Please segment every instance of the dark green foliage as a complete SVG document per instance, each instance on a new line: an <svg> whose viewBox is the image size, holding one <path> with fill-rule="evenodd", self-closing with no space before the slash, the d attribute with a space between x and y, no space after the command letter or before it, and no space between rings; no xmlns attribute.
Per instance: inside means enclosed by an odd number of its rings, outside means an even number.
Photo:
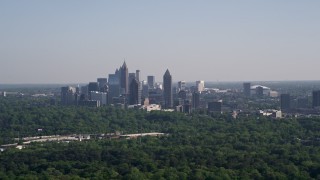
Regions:
<svg viewBox="0 0 320 180"><path fill-rule="evenodd" d="M189 116L179 113L153 112L149 113L136 110L122 110L109 107L98 108L70 107L38 107L30 106L28 101L8 101L2 100L0 104L0 120L1 128L2 142L11 141L11 138L18 135L23 136L38 135L37 128L44 128L42 134L101 133L119 131L126 133L149 132L155 131L167 133L171 135L159 138L149 137L132 140L95 140L84 142L34 144L23 150L10 150L0 154L0 179L140 179L293 179L320 179L320 147L319 143L320 133L320 118L274 120L261 117L258 119L254 117L249 117L233 120L222 116L216 119L205 115L196 114Z"/></svg>

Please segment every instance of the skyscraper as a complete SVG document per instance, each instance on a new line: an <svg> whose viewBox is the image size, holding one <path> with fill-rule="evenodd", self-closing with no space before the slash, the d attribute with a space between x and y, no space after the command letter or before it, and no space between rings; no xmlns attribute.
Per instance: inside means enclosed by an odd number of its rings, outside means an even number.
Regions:
<svg viewBox="0 0 320 180"><path fill-rule="evenodd" d="M173 100L172 83L172 77L169 71L170 70L167 70L164 75L163 78L163 87L164 91L163 89L164 104L164 108L172 108L173 106Z"/></svg>
<svg viewBox="0 0 320 180"><path fill-rule="evenodd" d="M193 91L192 98L192 108L194 109L198 109L200 105L200 93L195 91L194 93Z"/></svg>
<svg viewBox="0 0 320 180"><path fill-rule="evenodd" d="M138 83L137 79L132 79L131 83L130 84L130 88L129 101L129 105L131 105L140 104L141 98L139 100L139 81Z"/></svg>
<svg viewBox="0 0 320 180"><path fill-rule="evenodd" d="M251 83L243 83L243 92L245 96L250 96L251 94Z"/></svg>
<svg viewBox="0 0 320 180"><path fill-rule="evenodd" d="M312 97L313 101L312 103L313 107L314 108L320 106L320 90L316 91L313 91L313 99Z"/></svg>
<svg viewBox="0 0 320 180"><path fill-rule="evenodd" d="M202 81L196 81L196 83L197 91L200 92L204 91L205 86L204 81L200 80Z"/></svg>
<svg viewBox="0 0 320 180"><path fill-rule="evenodd" d="M99 90L102 92L106 92L108 83L108 79L106 78L98 78L97 81L99 84Z"/></svg>
<svg viewBox="0 0 320 180"><path fill-rule="evenodd" d="M129 89L128 87L129 83L128 78L128 68L125 61L120 69L120 83L121 93L126 94L128 94Z"/></svg>
<svg viewBox="0 0 320 180"><path fill-rule="evenodd" d="M281 110L284 111L282 110L286 110L290 109L290 95L288 94L281 94L280 97Z"/></svg>
<svg viewBox="0 0 320 180"><path fill-rule="evenodd" d="M136 70L136 78L139 83L140 81L140 70Z"/></svg>
<svg viewBox="0 0 320 180"><path fill-rule="evenodd" d="M75 88L68 86L66 87L62 87L61 90L61 104L64 105L75 105L75 92L76 92Z"/></svg>
<svg viewBox="0 0 320 180"><path fill-rule="evenodd" d="M186 88L186 81L179 81L178 83L178 87L179 91L187 89Z"/></svg>
<svg viewBox="0 0 320 180"><path fill-rule="evenodd" d="M109 74L109 78L108 85L109 86L108 103L111 104L113 103L113 98L116 98L120 96L120 84L119 75L117 74Z"/></svg>
<svg viewBox="0 0 320 180"><path fill-rule="evenodd" d="M148 76L147 79L148 84L149 88L150 89L154 89L155 81L155 76Z"/></svg>

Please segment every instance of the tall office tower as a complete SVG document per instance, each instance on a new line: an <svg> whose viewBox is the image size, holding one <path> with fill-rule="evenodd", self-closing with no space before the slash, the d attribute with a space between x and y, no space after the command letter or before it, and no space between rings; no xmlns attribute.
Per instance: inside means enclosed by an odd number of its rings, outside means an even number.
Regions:
<svg viewBox="0 0 320 180"><path fill-rule="evenodd" d="M181 91L182 90L186 90L186 81L179 81L178 84L178 90Z"/></svg>
<svg viewBox="0 0 320 180"><path fill-rule="evenodd" d="M197 91L200 92L204 91L205 86L204 81L200 80L202 81L196 81L196 83Z"/></svg>
<svg viewBox="0 0 320 180"><path fill-rule="evenodd" d="M97 81L99 85L99 91L104 92L106 92L108 83L108 79L106 78L98 78Z"/></svg>
<svg viewBox="0 0 320 180"><path fill-rule="evenodd" d="M251 94L251 83L243 83L243 92L245 96L250 96Z"/></svg>
<svg viewBox="0 0 320 180"><path fill-rule="evenodd" d="M109 79L108 83L109 89L108 102L109 104L113 103L113 98L118 98L120 95L120 82L119 75L117 74L109 74Z"/></svg>
<svg viewBox="0 0 320 180"><path fill-rule="evenodd" d="M256 94L257 96L261 97L265 94L264 93L263 87L259 86L257 87L256 88Z"/></svg>
<svg viewBox="0 0 320 180"><path fill-rule="evenodd" d="M148 76L147 78L149 89L154 89L155 87L155 76Z"/></svg>
<svg viewBox="0 0 320 180"><path fill-rule="evenodd" d="M195 92L192 93L192 108L194 109L198 109L200 105L200 93L195 91Z"/></svg>
<svg viewBox="0 0 320 180"><path fill-rule="evenodd" d="M136 73L129 73L128 79L129 85L130 87L130 83L131 83L133 79L136 79Z"/></svg>
<svg viewBox="0 0 320 180"><path fill-rule="evenodd" d="M166 108L172 108L173 106L173 100L172 83L172 77L169 71L170 70L167 70L164 75L163 78L163 88L164 106Z"/></svg>
<svg viewBox="0 0 320 180"><path fill-rule="evenodd" d="M75 103L75 95L76 89L72 87L68 86L69 87L61 87L61 104L64 105L74 105Z"/></svg>
<svg viewBox="0 0 320 180"><path fill-rule="evenodd" d="M142 97L145 98L149 97L149 86L147 82L148 81L142 81Z"/></svg>
<svg viewBox="0 0 320 180"><path fill-rule="evenodd" d="M316 91L313 91L313 103L312 101L313 108L318 107L320 106L320 90Z"/></svg>
<svg viewBox="0 0 320 180"><path fill-rule="evenodd" d="M290 95L288 94L281 94L280 97L281 110L283 111L284 110L289 110L290 108Z"/></svg>
<svg viewBox="0 0 320 180"><path fill-rule="evenodd" d="M136 78L139 83L140 81L140 70L136 70Z"/></svg>
<svg viewBox="0 0 320 180"><path fill-rule="evenodd" d="M222 102L220 101L216 101L218 102L209 102L208 105L208 110L209 112L220 113L222 112Z"/></svg>
<svg viewBox="0 0 320 180"><path fill-rule="evenodd" d="M131 83L130 84L130 88L129 101L129 105L131 105L140 104L141 98L139 98L139 83L136 79L132 79Z"/></svg>
<svg viewBox="0 0 320 180"><path fill-rule="evenodd" d="M128 89L129 84L128 77L128 68L126 64L126 63L125 61L120 69L120 83L121 93L124 94L128 94L129 88Z"/></svg>

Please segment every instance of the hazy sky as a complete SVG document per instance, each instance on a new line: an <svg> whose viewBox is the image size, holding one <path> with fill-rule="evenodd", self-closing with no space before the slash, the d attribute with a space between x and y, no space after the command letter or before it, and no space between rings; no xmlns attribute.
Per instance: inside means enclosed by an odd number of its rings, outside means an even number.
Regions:
<svg viewBox="0 0 320 180"><path fill-rule="evenodd" d="M146 79L146 75L155 75L157 81L162 81L162 76L168 67L175 81L182 80L193 81L201 79L208 81L238 81L261 80L319 80L320 56L320 0L206 0L161 0L157 1L149 0L100 0L89 1L79 0L30 0L24 1L0 0L0 83L63 83L95 81L97 77L105 77L122 64L125 57L130 72L141 69L142 79Z"/></svg>

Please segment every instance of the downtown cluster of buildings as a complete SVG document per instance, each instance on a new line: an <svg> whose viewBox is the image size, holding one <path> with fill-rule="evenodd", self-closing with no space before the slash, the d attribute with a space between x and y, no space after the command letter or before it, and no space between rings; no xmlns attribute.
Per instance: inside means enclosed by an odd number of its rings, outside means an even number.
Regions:
<svg viewBox="0 0 320 180"><path fill-rule="evenodd" d="M136 70L134 73L130 73L125 61L119 69L116 69L114 74L109 74L107 78L98 78L96 82L91 82L87 85L80 87L75 87L67 86L61 88L61 105L74 105L98 107L105 105L112 105L125 108L129 107L130 108L134 107L143 108L149 110L171 109L186 112L191 112L192 109L196 109L200 107L200 98L199 93L205 90L204 81L197 81L195 85L191 88L187 88L185 80L178 83L178 87L173 87L172 76L168 69L164 74L162 83L157 83L154 76L148 76L146 81L140 81L140 70Z"/></svg>

